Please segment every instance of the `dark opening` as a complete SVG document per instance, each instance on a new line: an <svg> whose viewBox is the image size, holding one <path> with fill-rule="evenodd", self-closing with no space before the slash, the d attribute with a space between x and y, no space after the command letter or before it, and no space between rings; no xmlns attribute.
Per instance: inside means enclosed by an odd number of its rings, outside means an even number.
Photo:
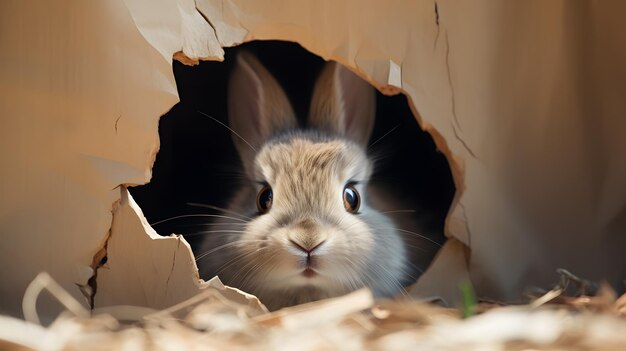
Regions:
<svg viewBox="0 0 626 351"><path fill-rule="evenodd" d="M198 112L206 113L227 125L227 82L233 63L232 57L240 50L244 49L255 54L281 84L288 95L298 116L306 117L313 88L324 61L294 43L271 41L249 43L226 50L225 62L201 62L198 66L188 67L174 60L173 69L181 101L161 118L159 128L161 147L153 168L153 178L149 184L131 188L130 192L142 209L149 222L153 223L182 215L197 214L217 214L218 212L191 204L206 204L224 208L240 183L242 175L241 164L232 141L230 131L215 121ZM437 149L430 135L421 130L412 113L404 95L387 96L377 93L377 117L370 143L378 140L370 150L378 161L372 181L386 184L393 198L401 199L400 211L389 215L394 219L402 220L402 216L417 216L420 224L419 233L441 244L444 240L443 229L444 221L455 191L453 181L447 160ZM208 218L182 217L153 225L160 235L183 234L195 250L202 236L193 234L203 230L202 226L209 223Z"/></svg>

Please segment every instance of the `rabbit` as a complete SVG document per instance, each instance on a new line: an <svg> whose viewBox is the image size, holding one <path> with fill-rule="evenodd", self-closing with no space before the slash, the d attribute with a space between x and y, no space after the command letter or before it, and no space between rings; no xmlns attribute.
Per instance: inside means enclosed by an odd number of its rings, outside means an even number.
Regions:
<svg viewBox="0 0 626 351"><path fill-rule="evenodd" d="M202 241L197 259L201 276L206 279L217 275L226 284L257 296L270 310L337 296L365 287L369 288L376 297L390 297L402 291L404 286L415 281L417 272L411 262L408 247L430 245L422 238L398 230L391 218L376 209L377 201L373 194L385 191L367 188L373 169L373 162L368 156L366 150L375 119L375 89L349 70L335 62L326 63L314 87L306 128L300 128L294 112L286 95L279 84L259 61L251 53L239 53L228 87L228 116L234 142L241 159L248 183L238 190L224 212L224 218L211 225Z"/></svg>

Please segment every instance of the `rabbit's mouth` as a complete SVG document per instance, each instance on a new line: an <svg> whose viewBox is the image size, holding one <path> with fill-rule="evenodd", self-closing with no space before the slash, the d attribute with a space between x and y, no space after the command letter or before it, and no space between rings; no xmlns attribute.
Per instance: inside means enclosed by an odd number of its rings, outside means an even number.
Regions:
<svg viewBox="0 0 626 351"><path fill-rule="evenodd" d="M318 275L318 274L315 270L310 267L308 267L302 271L301 275L307 278L312 278Z"/></svg>
<svg viewBox="0 0 626 351"><path fill-rule="evenodd" d="M308 253L305 261L303 262L304 268L301 273L302 276L306 278L311 278L316 277L320 273L315 269L319 266L318 262L318 258L314 255Z"/></svg>

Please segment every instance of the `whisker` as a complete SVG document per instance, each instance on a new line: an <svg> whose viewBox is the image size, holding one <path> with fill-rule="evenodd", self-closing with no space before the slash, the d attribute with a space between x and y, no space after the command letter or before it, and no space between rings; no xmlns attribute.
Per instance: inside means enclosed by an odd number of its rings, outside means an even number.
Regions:
<svg viewBox="0 0 626 351"><path fill-rule="evenodd" d="M221 272L232 266L236 263L257 253L259 251L263 249L262 247L258 250L253 251L249 252L246 252L232 259L220 267L215 274L219 276ZM249 261L251 262L244 263L244 265L238 269L236 273L232 276L228 277L228 281L234 282L239 275L240 275L242 270L249 266L249 265L254 263L256 261ZM240 284L237 284L237 287L241 288L244 287Z"/></svg>
<svg viewBox="0 0 626 351"><path fill-rule="evenodd" d="M214 252L218 251L222 249L236 245L239 245L239 242L235 241L236 242L230 242L216 247L201 254L197 255L196 254L195 260L196 262L205 257L209 255Z"/></svg>
<svg viewBox="0 0 626 351"><path fill-rule="evenodd" d="M377 265L371 266L371 272L375 274L378 278L384 282L386 286L394 286L400 290L403 295L408 296L407 292L399 281L391 274L389 272L385 267L379 264L375 264ZM378 270L379 267L382 271Z"/></svg>
<svg viewBox="0 0 626 351"><path fill-rule="evenodd" d="M251 242L255 242L264 241L262 240L249 240L241 241L243 240L239 240L237 241L231 242L215 247L208 251L198 255L195 257L195 261L197 261L215 252L225 248L237 245L245 244Z"/></svg>
<svg viewBox="0 0 626 351"><path fill-rule="evenodd" d="M421 275L425 272L425 270L411 261L409 261L405 262L409 265ZM405 273L413 280L415 280L420 277L418 276L413 276L410 270L404 269Z"/></svg>
<svg viewBox="0 0 626 351"><path fill-rule="evenodd" d="M261 269L265 269L266 271L270 271L274 270L276 266L280 265L280 261L273 259L277 256L277 252L275 252L268 257L263 260L256 260L259 262L253 267L252 274L248 275L244 275L243 280L239 283L244 287L248 286L253 287L249 283L253 276L257 274ZM253 288L258 291L260 287L262 291L268 289L263 289L263 285L257 285Z"/></svg>
<svg viewBox="0 0 626 351"><path fill-rule="evenodd" d="M191 236L204 235L216 233L233 234L238 233L245 233L245 231L235 230L209 230L207 231L203 231L185 234L183 235L186 236Z"/></svg>
<svg viewBox="0 0 626 351"><path fill-rule="evenodd" d="M368 286L357 274L351 274L349 271L348 274L340 274L338 277L341 283L345 286L350 290L356 290L361 287ZM338 263L349 266L353 271L359 271L363 268L361 266L356 264L356 262L347 255L344 254L339 257L338 256L339 260L333 260Z"/></svg>
<svg viewBox="0 0 626 351"><path fill-rule="evenodd" d="M213 274L217 275L234 264L243 259L258 253L258 251L263 251L261 250L268 248L266 247L260 247L262 248L258 248L254 251L245 252L231 259L217 268L216 272Z"/></svg>
<svg viewBox="0 0 626 351"><path fill-rule="evenodd" d="M263 262L256 260L258 261L253 261L241 268L237 276L247 267L250 266L247 270L242 276L240 280L240 285L243 287L248 285L248 281L253 277L253 274L258 266L264 263Z"/></svg>
<svg viewBox="0 0 626 351"><path fill-rule="evenodd" d="M400 213L413 213L418 212L415 210L394 210L390 211L380 212L383 214Z"/></svg>
<svg viewBox="0 0 626 351"><path fill-rule="evenodd" d="M384 227L386 228L379 227L374 228L378 230L383 230L394 229L400 232L414 235L425 240L430 242L438 247L439 247L443 246L441 244L421 234L407 230L395 227Z"/></svg>
<svg viewBox="0 0 626 351"><path fill-rule="evenodd" d="M418 245L414 245L410 243L405 242L404 245L411 248L426 252L430 252L431 250L422 246Z"/></svg>
<svg viewBox="0 0 626 351"><path fill-rule="evenodd" d="M443 246L439 243L421 234L403 229L399 228L396 228L396 231L397 230L404 233L415 235L432 243L438 247L439 247Z"/></svg>
<svg viewBox="0 0 626 351"><path fill-rule="evenodd" d="M205 224L208 228L209 229L213 229L213 227L217 227L224 229L228 229L229 227L233 227L234 229L241 230L246 229L244 228L248 226L249 222L240 223L224 222L217 222L213 223Z"/></svg>
<svg viewBox="0 0 626 351"><path fill-rule="evenodd" d="M207 208L232 214L251 220L253 219L253 218L246 216L234 211L215 206L206 204L190 202L185 203L190 206L201 207Z"/></svg>
<svg viewBox="0 0 626 351"><path fill-rule="evenodd" d="M246 226L248 225L247 221L246 223L220 222L214 222L216 223L210 222L212 223L190 223L178 224L177 223L176 228L197 227L214 227L219 226L236 227L241 228Z"/></svg>
<svg viewBox="0 0 626 351"><path fill-rule="evenodd" d="M243 141L256 153L257 151L248 141L231 128L217 119L199 110L197 110L197 112L213 120L227 129Z"/></svg>
<svg viewBox="0 0 626 351"><path fill-rule="evenodd" d="M382 136L376 140L367 147L367 151L368 150L384 138L391 133L397 129L400 125L401 124L398 124Z"/></svg>
<svg viewBox="0 0 626 351"><path fill-rule="evenodd" d="M344 277L347 278L349 284L349 288L352 290L356 290L360 288L360 287L367 286L367 285L358 275L354 274L348 274Z"/></svg>
<svg viewBox="0 0 626 351"><path fill-rule="evenodd" d="M172 217L154 222L150 224L151 226L158 225L162 223L177 219L191 217L210 217L223 218L235 220L246 223L248 222L242 219L228 216L221 215L199 214L189 214L187 215L181 215Z"/></svg>

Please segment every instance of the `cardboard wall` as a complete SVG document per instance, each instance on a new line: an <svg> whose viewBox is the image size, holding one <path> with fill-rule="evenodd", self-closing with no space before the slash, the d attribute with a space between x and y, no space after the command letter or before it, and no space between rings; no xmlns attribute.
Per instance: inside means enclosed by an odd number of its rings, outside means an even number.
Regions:
<svg viewBox="0 0 626 351"><path fill-rule="evenodd" d="M182 48L187 59L221 59L222 47L253 39L295 40L316 54L345 63L386 93L403 91L410 97L418 119L449 157L458 191L447 225L448 245L415 289L415 293L438 294L454 301L456 281L469 274L479 295L514 300L526 285L550 285L555 279L554 270L561 266L589 279L606 279L618 288L626 275L626 128L626 40L622 17L626 4L619 1L540 1L510 2L400 1L388 3L373 1L303 1L299 2L183 0L177 2L128 0L88 3L81 1L34 2L2 1L0 12L0 93L1 149L0 248L1 310L19 315L21 297L28 282L41 270L47 270L77 297L92 274L93 257L107 242L126 241L133 234L145 247L138 247L133 258L121 251L111 252L108 263L100 269L97 300L105 304L168 305L203 288L193 277L194 268L189 250L180 251L180 239L170 238L145 242L145 226L111 226L122 207L134 223L142 218L119 184L147 183L158 144L157 119L178 100L171 70L171 57ZM166 254L185 266L168 265L142 280L128 279L126 269L150 269ZM182 287L178 293L156 298L153 291L163 291L173 280ZM45 301L46 312L53 313L55 304Z"/></svg>

